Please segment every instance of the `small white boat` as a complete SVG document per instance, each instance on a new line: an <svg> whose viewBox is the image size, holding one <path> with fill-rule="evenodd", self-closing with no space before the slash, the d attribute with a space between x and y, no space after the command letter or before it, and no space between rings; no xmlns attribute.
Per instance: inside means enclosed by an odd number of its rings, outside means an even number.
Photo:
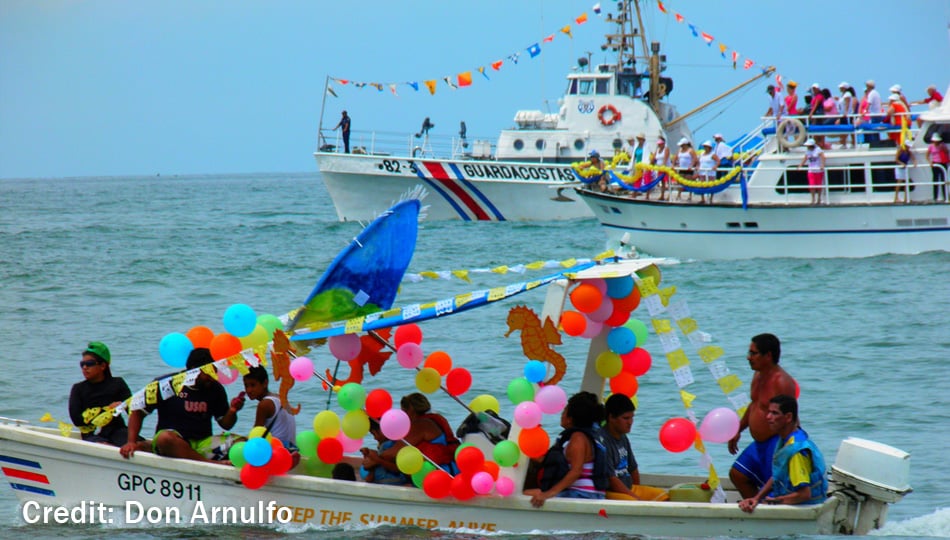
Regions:
<svg viewBox="0 0 950 540"><path fill-rule="evenodd" d="M889 253L906 254L950 250L950 203L933 198L935 184L927 158L927 145L938 132L944 141L950 139L950 103L944 101L942 107L921 114L921 128L911 130L913 141L911 148L917 164L907 167L910 182L898 182L895 176L895 145L879 131L837 126L805 126L801 120L792 118L778 128L785 135L785 124L795 138L776 137L774 128L753 130L755 136L739 141L750 157L735 182L713 196L713 204L696 204L670 196L665 202L626 190L604 191L587 188L577 190L604 228L608 238L634 245L638 250L654 256L687 259L740 259L762 257L791 257L808 258L865 257ZM800 167L805 153L801 143L806 137L825 138L835 144L825 152L826 166L820 204L811 204L805 168ZM868 135L884 137L882 142L859 142ZM945 193L949 187L945 168L940 183ZM837 142L838 136L846 136L847 148ZM898 126L890 126L890 133L899 133Z"/></svg>
<svg viewBox="0 0 950 540"><path fill-rule="evenodd" d="M459 502L451 497L435 500L419 489L328 479L307 475L304 463L286 475L274 477L258 491L242 486L239 471L229 466L165 458L140 452L125 461L115 448L62 436L58 431L33 426L23 421L0 420L0 465L9 485L21 502L20 515L26 523L98 524L199 525L307 523L320 527L367 527L393 525L472 532L603 531L651 536L702 537L725 536L760 537L813 534L864 534L885 524L887 506L909 493L909 454L881 443L849 438L842 442L830 472L829 497L822 505L763 506L751 514L742 512L736 503L738 496L726 479L722 484L726 502L700 502L689 496L668 502L550 499L538 510L518 488L512 496L486 495ZM572 280L629 275L639 271L655 271L652 260L637 260L596 265L569 275ZM606 349L606 338L593 339L581 388L602 395L605 381L593 367L597 355ZM560 278L549 284L543 314L558 316L567 301L569 282ZM641 474L643 483L665 488L679 486L687 494L697 491L681 487L685 484L700 485L707 477ZM525 476L527 460L523 455L517 467L505 468L519 487ZM400 317L426 315L426 308L403 311ZM444 303L432 318L452 313ZM488 439L476 434L468 436L490 446ZM517 440L519 430L513 424L509 439Z"/></svg>
<svg viewBox="0 0 950 540"><path fill-rule="evenodd" d="M578 70L570 73L556 113L528 110L516 112L513 128L502 130L494 145L488 139L468 139L463 127L458 137L448 140L422 133L418 136L354 131L351 137L351 153L343 153L339 132L321 127L318 150L313 154L340 221L370 220L413 187L422 183L432 195L427 199L429 220L494 221L562 220L592 217L590 211L568 187L579 180L569 164L587 157L593 149L608 157L618 152L637 132L649 133L651 138L662 130L673 136L692 136L686 122L681 120L675 106L664 100L673 89L673 80L662 75L658 41L650 52L643 28L637 27L639 2L625 2L620 13L604 18L610 27L603 49L616 52L616 64L591 66L587 58L581 60ZM638 53L634 50L637 43L642 44Z"/></svg>

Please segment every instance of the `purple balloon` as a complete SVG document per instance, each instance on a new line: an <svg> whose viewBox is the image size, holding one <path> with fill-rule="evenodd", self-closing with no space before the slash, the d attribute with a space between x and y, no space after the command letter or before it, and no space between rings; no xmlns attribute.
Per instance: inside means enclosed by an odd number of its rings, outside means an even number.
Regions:
<svg viewBox="0 0 950 540"><path fill-rule="evenodd" d="M291 362L289 370L292 378L296 381L302 382L310 379L313 375L313 370L314 368L312 360L304 356L301 356L296 358Z"/></svg>
<svg viewBox="0 0 950 540"><path fill-rule="evenodd" d="M384 413L380 419L380 428L384 436L391 440L398 440L402 439L408 434L410 427L410 420L407 414L400 409L391 409Z"/></svg>
<svg viewBox="0 0 950 540"><path fill-rule="evenodd" d="M329 338L329 348L334 357L345 362L352 360L359 355L361 348L361 342L358 334L344 334L337 336L333 336Z"/></svg>
<svg viewBox="0 0 950 540"><path fill-rule="evenodd" d="M525 429L529 429L539 425L542 418L542 410L536 402L530 401L524 401L516 406L514 414L515 422L521 427Z"/></svg>
<svg viewBox="0 0 950 540"><path fill-rule="evenodd" d="M560 387L556 385L545 386L538 390L535 396L535 402L543 413L548 414L559 414L567 404L567 397L565 391Z"/></svg>
<svg viewBox="0 0 950 540"><path fill-rule="evenodd" d="M725 407L721 407L711 410L704 418L699 429L700 434L705 441L717 443L726 443L738 433L740 424L739 418L736 412L731 409Z"/></svg>
<svg viewBox="0 0 950 540"><path fill-rule="evenodd" d="M424 358L424 354L421 348L418 344L411 342L406 342L399 346L397 350L397 360L400 365L408 369L412 369L420 365Z"/></svg>

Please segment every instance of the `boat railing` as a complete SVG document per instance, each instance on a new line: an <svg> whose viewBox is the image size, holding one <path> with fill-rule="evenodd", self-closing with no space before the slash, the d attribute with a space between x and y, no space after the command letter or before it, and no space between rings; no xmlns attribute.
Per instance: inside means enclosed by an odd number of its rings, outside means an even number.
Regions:
<svg viewBox="0 0 950 540"><path fill-rule="evenodd" d="M428 133L414 133L378 131L364 131L352 130L350 136L350 154L356 154L423 158L478 159L491 159L493 155L491 139L483 138L476 138L457 136L436 135ZM339 130L321 129L318 136L317 152L326 153L345 153L342 135Z"/></svg>
<svg viewBox="0 0 950 540"><path fill-rule="evenodd" d="M815 115L805 114L781 116L777 124L775 117L762 117L763 126L759 132L767 138L776 138L782 142L781 147L790 148L801 146L808 137L818 138L838 136L847 144L854 145L858 143L858 136L863 141L873 145L886 146L887 137L893 134L899 134L904 128L900 125L904 123L914 139L919 129L915 125L918 113L899 113L900 121L890 119L883 114L874 116L859 113L842 115Z"/></svg>

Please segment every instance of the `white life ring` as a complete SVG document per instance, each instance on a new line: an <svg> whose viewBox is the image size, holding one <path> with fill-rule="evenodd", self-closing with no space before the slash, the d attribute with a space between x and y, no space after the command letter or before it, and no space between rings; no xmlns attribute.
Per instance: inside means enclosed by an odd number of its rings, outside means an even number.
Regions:
<svg viewBox="0 0 950 540"><path fill-rule="evenodd" d="M776 137L780 146L786 149L794 148L802 145L805 141L807 137L807 131L802 121L796 118L786 118L779 123L776 129ZM794 131L794 136L791 138L786 138L786 134Z"/></svg>

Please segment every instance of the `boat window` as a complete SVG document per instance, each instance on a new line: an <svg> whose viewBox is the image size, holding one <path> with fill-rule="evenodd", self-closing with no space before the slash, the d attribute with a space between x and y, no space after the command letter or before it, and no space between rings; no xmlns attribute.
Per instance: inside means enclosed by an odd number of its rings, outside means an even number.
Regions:
<svg viewBox="0 0 950 540"><path fill-rule="evenodd" d="M584 140L579 138L574 141L573 147L574 145L575 150L580 151L584 149Z"/></svg>
<svg viewBox="0 0 950 540"><path fill-rule="evenodd" d="M848 193L862 193L866 191L864 167L862 163L851 163L843 170L839 168L827 170L827 183L829 192ZM781 195L801 193L808 193L807 171L802 169L787 169L785 175L785 182L780 181L776 186L776 192ZM890 189L893 189L893 172L891 170Z"/></svg>
<svg viewBox="0 0 950 540"><path fill-rule="evenodd" d="M524 141L520 139L516 139L513 143L513 146L516 151L520 151L523 150L524 146Z"/></svg>
<svg viewBox="0 0 950 540"><path fill-rule="evenodd" d="M546 145L544 139L537 139L535 143L535 145L536 149L540 151L544 149Z"/></svg>
<svg viewBox="0 0 950 540"><path fill-rule="evenodd" d="M574 95L577 94L578 87L576 79L570 79L568 82L568 88L566 94L570 95Z"/></svg>
<svg viewBox="0 0 950 540"><path fill-rule="evenodd" d="M579 80L579 94L586 95L594 94L593 93L594 88L593 81L589 80Z"/></svg>
<svg viewBox="0 0 950 540"><path fill-rule="evenodd" d="M622 140L619 138L615 138L612 143L612 147L616 150L620 150L622 148L623 144Z"/></svg>
<svg viewBox="0 0 950 540"><path fill-rule="evenodd" d="M876 193L879 192L894 192L896 181L895 170L893 166L888 166L884 168L873 168L871 172L872 191ZM915 191L915 184L911 181L909 191Z"/></svg>
<svg viewBox="0 0 950 540"><path fill-rule="evenodd" d="M609 79L597 79L596 84L596 93L602 95L609 93L608 87Z"/></svg>

